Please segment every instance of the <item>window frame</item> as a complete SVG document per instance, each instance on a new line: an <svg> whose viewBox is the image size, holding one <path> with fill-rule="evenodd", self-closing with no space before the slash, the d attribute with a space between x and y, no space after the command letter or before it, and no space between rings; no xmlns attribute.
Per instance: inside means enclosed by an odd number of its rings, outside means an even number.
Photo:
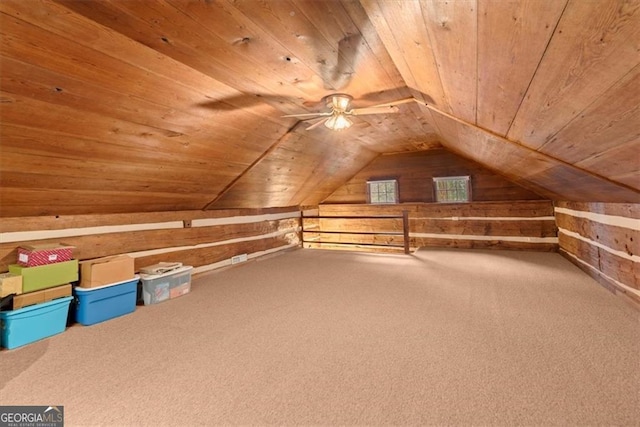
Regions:
<svg viewBox="0 0 640 427"><path fill-rule="evenodd" d="M450 176L432 177L434 196L434 201L437 203L468 203L472 201L472 191L470 175L466 175L462 176ZM439 194L438 183L441 182L452 181L457 180L465 180L466 186L467 200L439 200ZM447 195L451 192L447 191Z"/></svg>
<svg viewBox="0 0 640 427"><path fill-rule="evenodd" d="M371 179L366 181L366 185L367 203L376 205L381 204L386 204L386 205L399 203L399 193L398 180L394 178L388 179ZM383 184L393 183L394 187L393 191L395 196L394 201L372 201L371 192L371 184Z"/></svg>

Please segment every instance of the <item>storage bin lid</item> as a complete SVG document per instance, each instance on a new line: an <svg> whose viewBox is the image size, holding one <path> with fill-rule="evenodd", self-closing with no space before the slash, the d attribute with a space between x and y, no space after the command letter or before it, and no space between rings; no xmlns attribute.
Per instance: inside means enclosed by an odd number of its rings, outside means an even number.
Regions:
<svg viewBox="0 0 640 427"><path fill-rule="evenodd" d="M152 280L163 277L168 277L176 274L177 273L181 273L189 271L193 269L193 267L191 266L183 266L181 267L166 273L154 275L141 273L139 277L143 280Z"/></svg>
<svg viewBox="0 0 640 427"><path fill-rule="evenodd" d="M137 281L138 281L140 276L136 275L131 279L130 279L105 285L96 287L88 288L83 288L79 286L75 286L74 288L74 292L80 293L87 292L91 292L102 289L115 286Z"/></svg>

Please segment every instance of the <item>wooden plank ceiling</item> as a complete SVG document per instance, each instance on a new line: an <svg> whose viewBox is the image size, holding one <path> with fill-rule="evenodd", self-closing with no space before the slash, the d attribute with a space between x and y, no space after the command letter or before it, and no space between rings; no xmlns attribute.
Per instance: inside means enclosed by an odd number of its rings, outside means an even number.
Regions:
<svg viewBox="0 0 640 427"><path fill-rule="evenodd" d="M640 202L640 1L520 0L400 1L388 0L218 0L96 1L74 0L4 0L0 2L0 216L8 216L290 206L319 203L380 154L444 148L473 160L547 198L580 201ZM307 131L308 123L281 116L292 113L327 111L320 99L334 92L350 93L357 108L414 96L420 102L400 105L398 114L357 116L353 128L337 133L320 126Z"/></svg>

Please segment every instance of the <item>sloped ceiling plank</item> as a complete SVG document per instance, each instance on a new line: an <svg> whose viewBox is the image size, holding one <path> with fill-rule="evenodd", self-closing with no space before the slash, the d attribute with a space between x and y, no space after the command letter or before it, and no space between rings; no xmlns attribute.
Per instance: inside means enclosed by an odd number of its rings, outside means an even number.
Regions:
<svg viewBox="0 0 640 427"><path fill-rule="evenodd" d="M326 63L319 64L324 78L324 89L331 92L336 91L348 93L358 100L361 107L375 102L375 95L383 92L389 97L385 100L397 99L402 96L397 89L405 86L390 57L382 55L385 51L375 32L369 30L366 15L357 2L351 2L353 16L349 14L341 2L335 2L308 0L295 0L291 2L325 38L334 51L333 58L322 58ZM338 75L344 68L344 64L349 64L353 74ZM374 99L362 99L365 95ZM316 64L319 57L316 53ZM279 6L285 2L277 2ZM373 51L372 46L378 49ZM359 8L361 13L357 13Z"/></svg>
<svg viewBox="0 0 640 427"><path fill-rule="evenodd" d="M587 170L599 172L604 176L614 181L622 183L636 189L640 189L640 145L637 139L616 147L609 150L603 154L595 156L582 162L575 165Z"/></svg>
<svg viewBox="0 0 640 427"><path fill-rule="evenodd" d="M356 1L348 1L340 3L348 14L354 24L363 36L363 40L373 55L373 58L360 59L359 64L359 78L370 70L383 70L394 90L386 90L381 85L377 85L376 90L379 96L373 95L368 98L373 104L378 104L394 98L399 99L408 95L402 88L406 88L407 85L386 48L379 35L376 31L362 5ZM304 0L316 4L320 3L331 4L331 2L318 2L314 0Z"/></svg>
<svg viewBox="0 0 640 427"><path fill-rule="evenodd" d="M539 151L600 175L618 174L623 175L640 169L640 64L630 72L613 87L600 97L552 138L549 142L542 146ZM625 147L631 148L635 145L635 156L628 157L631 151ZM640 190L640 182L636 182L633 187ZM610 168L615 165L615 169Z"/></svg>
<svg viewBox="0 0 640 427"><path fill-rule="evenodd" d="M640 1L611 1L595 2L570 0L531 84L524 100L507 135L510 140L521 142L531 148L538 149L561 129L639 63L640 35Z"/></svg>
<svg viewBox="0 0 640 427"><path fill-rule="evenodd" d="M432 115L440 125L449 121L448 126L458 126L457 140L444 139L443 144L446 148L467 158L478 162L513 181L543 196L554 200L622 202L640 203L640 192L577 168L541 153L522 146L451 116L443 114L432 109Z"/></svg>
<svg viewBox="0 0 640 427"><path fill-rule="evenodd" d="M500 135L505 136L516 114L549 41L568 0L541 1L537 0L478 0L478 86L477 125Z"/></svg>
<svg viewBox="0 0 640 427"><path fill-rule="evenodd" d="M208 135L187 136L162 129L155 128L62 106L54 106L50 104L11 94L0 92L5 102L0 102L0 114L3 120L3 147L9 147L15 139L17 145L22 140L28 141L34 140L33 146L39 149L48 150L54 155L70 155L74 153L80 158L92 157L93 155L116 156L121 152L127 154L130 162L140 157L161 161L176 161L194 159L203 161L210 157L237 164L247 164L264 151L263 145L266 141L254 139L233 142ZM22 145L21 149L28 150L29 145Z"/></svg>
<svg viewBox="0 0 640 427"><path fill-rule="evenodd" d="M245 175L221 198L212 205L211 209L222 209L229 206L240 207L260 206L267 207L276 207L306 204L317 204L362 167L375 157L376 153L366 149L335 132L329 134L326 138L314 139L302 129L295 131L293 137L284 139L282 143ZM313 194L308 194L305 189L313 189Z"/></svg>
<svg viewBox="0 0 640 427"><path fill-rule="evenodd" d="M134 212L146 212L192 210L199 209L205 201L201 194L141 192L125 192L117 189L118 180L114 177L113 188L99 192L91 190L69 190L2 188L2 217L18 217L48 215L74 215L80 212L120 213ZM10 203L5 202L10 199Z"/></svg>
<svg viewBox="0 0 640 427"><path fill-rule="evenodd" d="M450 112L450 105L443 89L435 57L423 18L420 3L415 1L393 0L361 0L362 4L390 55L408 86L418 92L416 96L420 99L435 105L443 111Z"/></svg>
<svg viewBox="0 0 640 427"><path fill-rule="evenodd" d="M90 2L71 0L58 0L64 5L155 50L230 86L242 92L262 94L277 94L272 98L264 96L263 102L272 103L282 111L294 112L297 106L290 103L288 99L307 98L307 94L294 84L298 80L304 80L309 71L303 63L287 62L284 55L278 55L276 59L267 55L274 50L272 45L268 47L261 44L271 42L251 33L248 29L236 24L227 13L216 4L210 4L209 13L210 24L206 28L184 13L164 1L150 2L132 2L112 1ZM216 27L222 25L236 28L237 36L230 40L222 38L214 32ZM264 66L266 60L276 60L283 63L278 67L270 61L271 69Z"/></svg>
<svg viewBox="0 0 640 427"><path fill-rule="evenodd" d="M120 108L126 108L123 114L131 114L140 121L152 119L163 122L165 127L170 127L172 122L197 123L197 128L206 127L217 114L202 108L194 108L194 103L216 93L211 90L217 87L227 93L237 93L231 89L205 76L197 76L186 66L179 67L166 57L148 56L150 49L140 45L131 46L126 38L110 33L105 29L67 12L62 16L71 18L76 32L68 33L69 24L59 16L62 12L50 3L46 3L49 18L43 22L38 20L39 14L30 11L41 9L31 8L24 2L2 2L1 7L8 13L17 14L21 20L4 17L1 30L4 42L0 50L5 58L11 57L54 72L48 80L59 80L60 84L41 87L50 101L61 102L73 95L87 98L84 108L115 112ZM265 105L261 110L251 110L251 114L242 113L242 118L253 125L258 132L266 137L272 137L272 132L283 133L283 124L276 122L279 112ZM33 69L28 70L18 69L14 80L15 85L44 84L43 70ZM96 42L89 43L82 38L83 31L91 32L97 40L108 39L100 44L123 49L118 57L98 51L94 46ZM231 112L224 112L225 119L223 123L233 123L240 116ZM3 90L10 90L11 76L3 75ZM194 81L196 87L188 87L182 78L183 74ZM15 67L11 67L5 62L2 70L9 74ZM35 26L36 22L54 33L43 33L42 29ZM144 64L135 61L138 56L146 56ZM160 75L165 69L178 74ZM81 86L74 88L66 87L65 82ZM98 95L104 97L102 102L94 102ZM135 103L144 104L138 110ZM246 124L239 128L246 132ZM48 43L41 43L44 36ZM20 38L11 36L17 32ZM30 26L25 20L35 23ZM80 57L82 66L77 66ZM51 55L51 50L55 51L57 55ZM157 111L147 111L155 107Z"/></svg>
<svg viewBox="0 0 640 427"><path fill-rule="evenodd" d="M476 123L477 71L477 6L475 0L457 1L431 0L421 0L422 14L436 62L441 82L452 112L455 116L472 123Z"/></svg>

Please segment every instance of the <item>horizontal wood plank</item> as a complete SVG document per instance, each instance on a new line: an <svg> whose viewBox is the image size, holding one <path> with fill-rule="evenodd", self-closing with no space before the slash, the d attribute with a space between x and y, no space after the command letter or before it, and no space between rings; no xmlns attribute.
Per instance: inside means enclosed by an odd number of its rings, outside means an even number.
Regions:
<svg viewBox="0 0 640 427"><path fill-rule="evenodd" d="M633 230L628 228L615 226L601 223L584 218L580 218L562 213L556 213L556 220L559 228L572 232L577 233L583 237L603 245L613 250L623 252L631 256L636 255L640 255L640 230Z"/></svg>
<svg viewBox="0 0 640 427"><path fill-rule="evenodd" d="M579 239L570 236L563 233L559 233L559 243L561 248L570 254L575 256L595 268L603 274L623 284L635 289L640 290L640 263L618 256L596 246Z"/></svg>

